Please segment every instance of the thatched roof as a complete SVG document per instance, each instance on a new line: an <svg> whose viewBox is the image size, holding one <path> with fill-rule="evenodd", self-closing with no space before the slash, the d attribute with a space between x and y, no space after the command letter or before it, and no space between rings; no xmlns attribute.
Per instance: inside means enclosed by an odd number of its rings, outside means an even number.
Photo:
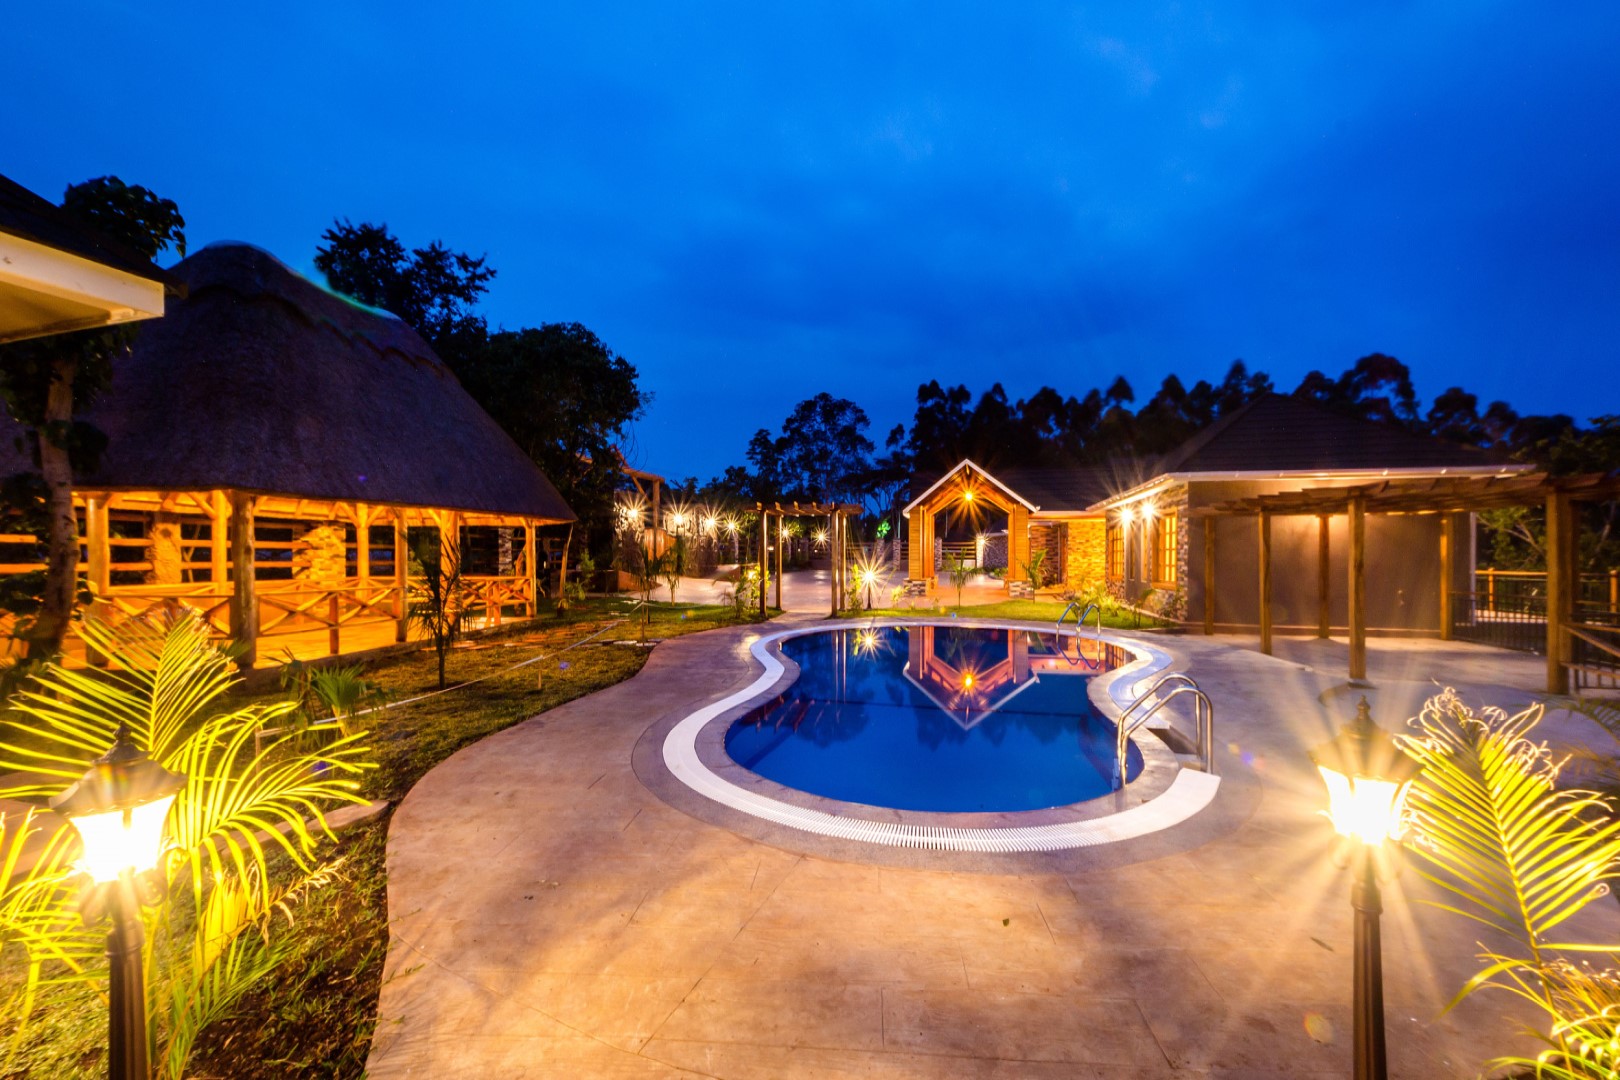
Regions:
<svg viewBox="0 0 1620 1080"><path fill-rule="evenodd" d="M228 488L313 499L348 500L570 521L576 517L547 478L475 401L417 333L396 318L346 300L311 283L260 249L235 243L210 245L171 270L190 294L140 331L131 355L115 362L112 384L85 417L109 436L99 471L77 479L87 489L186 490Z"/></svg>

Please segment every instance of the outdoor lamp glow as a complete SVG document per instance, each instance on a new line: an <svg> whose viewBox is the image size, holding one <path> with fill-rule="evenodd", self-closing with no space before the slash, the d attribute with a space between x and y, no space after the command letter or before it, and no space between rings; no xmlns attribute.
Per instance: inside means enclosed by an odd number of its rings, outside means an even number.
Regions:
<svg viewBox="0 0 1620 1080"><path fill-rule="evenodd" d="M1132 522L1134 515L1133 507L1127 506L1121 510L1121 519L1124 524L1128 525Z"/></svg>
<svg viewBox="0 0 1620 1080"><path fill-rule="evenodd" d="M50 801L51 809L68 818L80 834L84 850L80 865L97 883L117 881L125 872L136 874L155 868L163 852L163 828L168 812L185 781L185 776L168 770L151 759L129 740L127 730L120 726L112 747L72 786Z"/></svg>
<svg viewBox="0 0 1620 1080"><path fill-rule="evenodd" d="M974 499L975 495L972 489L965 489L962 496L964 502L971 503Z"/></svg>
<svg viewBox="0 0 1620 1080"><path fill-rule="evenodd" d="M1366 697L1361 697L1354 720L1343 727L1333 740L1312 750L1310 756L1328 788L1329 806L1326 813L1336 832L1370 846L1401 838L1403 805L1410 786L1420 769L1416 762L1399 749L1391 738L1373 722Z"/></svg>

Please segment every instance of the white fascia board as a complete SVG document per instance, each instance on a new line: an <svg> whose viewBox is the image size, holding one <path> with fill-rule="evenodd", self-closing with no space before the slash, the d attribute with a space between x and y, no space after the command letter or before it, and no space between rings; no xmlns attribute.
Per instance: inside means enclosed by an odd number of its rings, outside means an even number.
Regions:
<svg viewBox="0 0 1620 1080"><path fill-rule="evenodd" d="M965 468L969 468L978 472L1003 492L1033 512L1039 511L1039 507L1025 499L1010 487L997 479L989 472L970 459L964 458L955 466L942 475L936 482L909 503L903 510L903 515L909 517L912 511L950 479Z"/></svg>
<svg viewBox="0 0 1620 1080"><path fill-rule="evenodd" d="M107 325L162 316L164 309L164 286L159 282L8 233L0 233L0 291L16 291L32 302L48 307L51 299L94 310L95 315L87 318L80 309L67 318L78 325L68 326L45 322L35 326L7 328L3 337L8 341L92 325Z"/></svg>
<svg viewBox="0 0 1620 1080"><path fill-rule="evenodd" d="M1453 476L1508 476L1535 470L1536 465L1513 463L1502 465L1320 471L1261 470L1218 472L1185 472L1166 474L1092 505L1088 510L1099 511L1139 502L1175 482L1206 482L1284 480L1350 481L1365 482L1383 479L1435 479Z"/></svg>

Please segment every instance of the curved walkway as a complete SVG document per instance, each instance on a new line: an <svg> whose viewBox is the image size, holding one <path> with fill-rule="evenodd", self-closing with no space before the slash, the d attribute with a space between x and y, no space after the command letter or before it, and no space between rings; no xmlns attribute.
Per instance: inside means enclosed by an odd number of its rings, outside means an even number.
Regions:
<svg viewBox="0 0 1620 1080"><path fill-rule="evenodd" d="M743 685L758 673L746 650L758 632L743 627L664 642L634 679L534 718L462 751L425 776L395 812L389 840L390 947L369 1068L374 1079L459 1077L996 1078L1344 1077L1349 1070L1350 913L1345 876L1331 868L1319 781L1302 753L1329 730L1316 694L1340 681L1331 652L1290 649L1291 661L1256 655L1240 639L1156 638L1215 698L1223 774L1254 793L1217 830L1117 854L1115 864L1001 863L981 855L969 870L904 867L850 850L806 854L673 809L636 779L631 757L643 734ZM1386 889L1385 960L1392 1076L1472 1077L1488 1055L1514 1048L1507 998L1480 996L1439 1021L1438 1010L1473 969L1475 932L1452 917L1412 904L1423 883L1410 871ZM1380 719L1392 727L1450 670L1469 697L1510 705L1529 697L1537 662L1480 649L1375 643L1372 670ZM1620 908L1603 904L1578 932L1620 939Z"/></svg>

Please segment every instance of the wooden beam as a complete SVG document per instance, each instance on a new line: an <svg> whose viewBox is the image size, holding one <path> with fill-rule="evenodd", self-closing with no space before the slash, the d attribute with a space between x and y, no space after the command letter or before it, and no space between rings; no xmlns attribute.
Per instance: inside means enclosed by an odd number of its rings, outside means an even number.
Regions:
<svg viewBox="0 0 1620 1080"><path fill-rule="evenodd" d="M1571 498L1561 491L1548 496L1546 503L1547 600L1546 625L1547 629L1546 652L1547 693L1566 694L1569 688L1568 668L1569 646L1567 628L1572 614L1575 576L1574 541L1574 520Z"/></svg>
<svg viewBox="0 0 1620 1080"><path fill-rule="evenodd" d="M757 559L759 598L759 613L762 620L767 613L768 537L768 526L769 516L767 511L760 509L759 514L759 533Z"/></svg>
<svg viewBox="0 0 1620 1080"><path fill-rule="evenodd" d="M1349 656L1349 676L1352 681L1364 681L1366 677L1365 547L1365 500L1359 496L1349 500L1348 509L1349 556L1348 561L1348 616L1350 645Z"/></svg>
<svg viewBox="0 0 1620 1080"><path fill-rule="evenodd" d="M255 587L255 546L254 521L256 498L251 494L233 490L230 494L229 534L232 569L232 591L229 612L229 622L232 639L240 650L238 663L245 670L255 666L259 617Z"/></svg>
<svg viewBox="0 0 1620 1080"><path fill-rule="evenodd" d="M1260 653L1267 655L1272 655L1272 569L1271 522L1269 513L1262 512L1258 517L1259 585L1259 627Z"/></svg>
<svg viewBox="0 0 1620 1080"><path fill-rule="evenodd" d="M406 517L397 508L393 516L394 536L394 581L395 587L394 612L396 627L396 642L406 642L408 635L409 613L408 594L408 578L409 566Z"/></svg>
<svg viewBox="0 0 1620 1080"><path fill-rule="evenodd" d="M1203 627L1205 635L1213 635L1215 631L1216 600L1215 585L1216 540L1215 533L1217 518L1210 516L1203 521ZM1104 542L1106 546L1106 522Z"/></svg>
<svg viewBox="0 0 1620 1080"><path fill-rule="evenodd" d="M228 523L230 515L230 506L227 494L222 490L215 490L210 493L211 512L210 519L210 571L211 581L217 592L223 592L228 577L229 553Z"/></svg>
<svg viewBox="0 0 1620 1080"><path fill-rule="evenodd" d="M526 576L530 600L529 607L529 617L538 618L538 602L540 597L538 571L536 527L531 520L524 523Z"/></svg>
<svg viewBox="0 0 1620 1080"><path fill-rule="evenodd" d="M85 540L88 583L95 600L89 610L98 617L104 617L110 589L111 563L110 521L106 499L89 498L85 500ZM110 659L98 650L86 646L86 659L93 666L106 667Z"/></svg>
<svg viewBox="0 0 1620 1080"><path fill-rule="evenodd" d="M1453 542L1453 520L1450 514L1441 514L1439 520L1439 612L1438 617L1440 640L1449 641L1453 636L1452 609L1454 562Z"/></svg>
<svg viewBox="0 0 1620 1080"><path fill-rule="evenodd" d="M1318 638L1325 639L1330 636L1330 608L1331 598L1330 575L1330 517L1325 514L1318 516L1318 621L1317 634Z"/></svg>
<svg viewBox="0 0 1620 1080"><path fill-rule="evenodd" d="M785 516L779 512L777 516L775 571L776 569L775 586L775 605L778 610L782 610L782 581L784 566Z"/></svg>
<svg viewBox="0 0 1620 1080"><path fill-rule="evenodd" d="M370 539L369 532L371 520L370 508L366 504L358 503L354 505L354 512L356 535L356 574L359 584L363 586L369 585L371 576L370 563Z"/></svg>

